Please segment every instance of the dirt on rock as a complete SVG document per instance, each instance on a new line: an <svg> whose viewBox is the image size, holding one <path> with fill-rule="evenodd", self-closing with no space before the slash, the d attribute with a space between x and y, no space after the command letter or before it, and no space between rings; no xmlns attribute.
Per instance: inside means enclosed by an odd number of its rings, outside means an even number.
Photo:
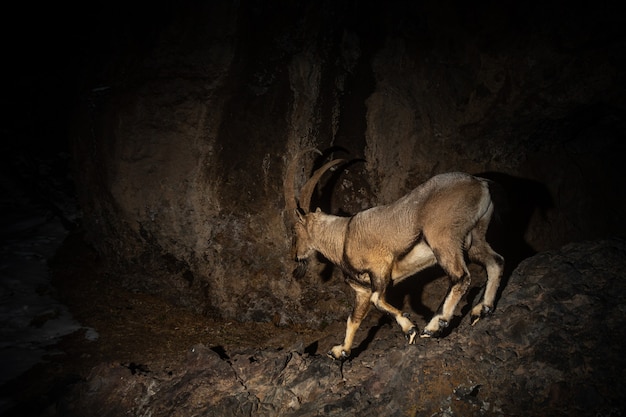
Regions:
<svg viewBox="0 0 626 417"><path fill-rule="evenodd" d="M348 362L331 361L323 352L343 337L344 323L337 321L319 329L264 323L223 321L193 314L147 295L123 289L102 269L93 253L74 235L52 263L59 294L82 324L95 328L101 337L90 343L80 331L64 339L43 363L6 387L18 404L7 416L151 415L155 416L283 416L347 415L442 416L620 416L624 412L623 387L625 320L624 312L626 240L614 239L570 244L559 250L540 253L522 262L505 284L494 315L470 327L463 304L449 334L440 339L420 339L416 345L407 345L396 325L375 311L370 315L357 335L356 348ZM445 280L435 279L425 285L420 295L430 306L445 289ZM416 322L423 327L424 318L418 315Z"/></svg>
<svg viewBox="0 0 626 417"><path fill-rule="evenodd" d="M52 347L44 363L39 364L15 380L2 387L3 396L14 398L16 405L6 416L46 415L48 407L54 407L60 396L87 377L93 368L103 363L112 363L128 370L134 375L152 368L169 369L180 363L192 346L202 344L219 352L242 348L263 348L278 349L299 342L307 345L332 332L330 326L324 329L314 329L296 325L281 327L271 322L240 322L232 320L222 320L201 315L171 304L159 297L127 289L120 285L120 278L109 273L100 261L95 251L85 244L80 234L69 235L50 265L57 297L68 306L72 314L85 328L95 329L98 334L97 340L87 340L84 329L64 337L60 343ZM333 333L341 332L341 325Z"/></svg>

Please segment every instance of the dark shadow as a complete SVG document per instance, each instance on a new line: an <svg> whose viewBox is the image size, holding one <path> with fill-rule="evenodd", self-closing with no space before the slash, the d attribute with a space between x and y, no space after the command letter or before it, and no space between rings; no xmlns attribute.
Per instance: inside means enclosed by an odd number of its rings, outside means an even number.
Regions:
<svg viewBox="0 0 626 417"><path fill-rule="evenodd" d="M485 286L484 285L480 286L475 286L470 288L465 296L467 304L461 309L461 313L460 318L464 317L470 312L474 305L476 305L480 299L480 297L484 294Z"/></svg>
<svg viewBox="0 0 626 417"><path fill-rule="evenodd" d="M323 264L324 266L320 273L320 278L321 278L323 282L327 282L331 280L335 266L334 264L333 264L320 254L316 254L317 258L317 261Z"/></svg>
<svg viewBox="0 0 626 417"><path fill-rule="evenodd" d="M490 190L495 209L487 235L487 240L496 252L502 255L505 260L505 269L496 299L497 302L511 275L520 262L529 257L534 255L538 252L528 244L524 237L532 217L537 212L543 216L550 208L554 207L553 199L546 185L538 181L516 177L507 174L495 172L487 172L476 175L491 181Z"/></svg>
<svg viewBox="0 0 626 417"><path fill-rule="evenodd" d="M388 302L397 308L402 309L406 295L410 295L410 308L414 313L423 317L424 319L429 320L436 312L422 303L420 295L423 294L426 285L445 275L442 269L438 266L433 266L422 271L390 287L387 291L386 298Z"/></svg>
<svg viewBox="0 0 626 417"><path fill-rule="evenodd" d="M220 359L228 361L230 358L226 351L224 347L220 345L212 347L210 349L219 355Z"/></svg>
<svg viewBox="0 0 626 417"><path fill-rule="evenodd" d="M333 192L338 189L338 184L344 171L353 165L365 161L362 159L356 158L347 161L330 170L320 182L317 188L317 192L312 195L311 202L311 210L314 210L318 207L326 213L331 213L343 216L349 216L356 213L334 213L332 203ZM333 147L323 151L323 155L318 158L314 166L313 172L329 160L328 156L338 152L348 152L340 147Z"/></svg>
<svg viewBox="0 0 626 417"><path fill-rule="evenodd" d="M150 373L151 373L147 365L143 364L139 364L132 362L128 364L120 363L120 365L129 369L132 375L146 375Z"/></svg>
<svg viewBox="0 0 626 417"><path fill-rule="evenodd" d="M532 180L512 176L507 174L492 172L478 174L478 176L492 181L490 188L495 209L491 224L487 235L487 239L493 248L504 257L506 262L505 275L509 275L523 259L536 254L535 250L525 241L524 236L532 216L537 210L541 215L554 206L553 200L545 184Z"/></svg>
<svg viewBox="0 0 626 417"><path fill-rule="evenodd" d="M313 171L320 167L328 160L336 158L335 153L339 153L350 154L349 150L341 146L332 146L327 148L322 151L320 156L316 159L314 164Z"/></svg>
<svg viewBox="0 0 626 417"><path fill-rule="evenodd" d="M314 342L310 344L305 347L303 352L308 355L313 356L317 355L317 351L319 346L319 342L318 341L314 341Z"/></svg>
<svg viewBox="0 0 626 417"><path fill-rule="evenodd" d="M379 330L385 325L390 324L392 321L390 317L386 315L382 315L379 319L377 324L369 328L366 337L355 347L351 350L350 360L357 358L361 353L365 351L374 339Z"/></svg>

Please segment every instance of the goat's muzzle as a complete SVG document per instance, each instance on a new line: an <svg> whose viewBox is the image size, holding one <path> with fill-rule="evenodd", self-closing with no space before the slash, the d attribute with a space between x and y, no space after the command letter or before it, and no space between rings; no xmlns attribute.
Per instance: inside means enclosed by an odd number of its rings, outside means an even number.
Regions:
<svg viewBox="0 0 626 417"><path fill-rule="evenodd" d="M292 271L292 274L294 278L299 279L303 278L306 273L308 265L308 261L305 259L296 259L297 264L296 268Z"/></svg>

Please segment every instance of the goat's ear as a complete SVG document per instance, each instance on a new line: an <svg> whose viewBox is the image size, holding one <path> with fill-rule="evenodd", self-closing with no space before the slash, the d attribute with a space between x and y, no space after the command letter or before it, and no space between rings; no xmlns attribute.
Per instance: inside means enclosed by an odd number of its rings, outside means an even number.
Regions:
<svg viewBox="0 0 626 417"><path fill-rule="evenodd" d="M298 207L299 208L295 209L295 213L297 218L300 223L305 223L305 211Z"/></svg>

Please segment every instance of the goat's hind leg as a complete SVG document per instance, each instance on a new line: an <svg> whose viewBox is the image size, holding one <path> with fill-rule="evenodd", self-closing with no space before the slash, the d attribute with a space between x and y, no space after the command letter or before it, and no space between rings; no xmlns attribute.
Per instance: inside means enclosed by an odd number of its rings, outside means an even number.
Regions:
<svg viewBox="0 0 626 417"><path fill-rule="evenodd" d="M331 358L344 360L348 358L350 355L354 337L362 321L369 312L370 307L371 289L356 284L350 283L351 286L355 292L355 304L352 312L347 321L346 332L343 344L334 346L328 353Z"/></svg>
<svg viewBox="0 0 626 417"><path fill-rule="evenodd" d="M463 258L463 251L460 248L447 251L439 251L435 250L436 256L440 265L453 283L446 297L439 313L434 316L420 334L420 337L438 337L441 333L448 325L453 316L459 301L464 296L468 289L471 281L469 272Z"/></svg>
<svg viewBox="0 0 626 417"><path fill-rule="evenodd" d="M482 301L471 310L470 319L471 325L475 324L483 317L489 314L493 311L495 299L498 290L502 275L504 266L504 258L493 250L487 242L483 241L472 247L468 252L470 259L483 265L487 273L487 281Z"/></svg>
<svg viewBox="0 0 626 417"><path fill-rule="evenodd" d="M468 250L467 254L471 261L481 264L485 268L487 275L487 281L482 301L471 310L470 320L472 326L483 317L493 311L495 299L500 283L504 267L504 258L499 254L493 250L486 240L486 235L493 210L493 206L490 206L488 212L480 219L471 233L471 239L472 243Z"/></svg>

